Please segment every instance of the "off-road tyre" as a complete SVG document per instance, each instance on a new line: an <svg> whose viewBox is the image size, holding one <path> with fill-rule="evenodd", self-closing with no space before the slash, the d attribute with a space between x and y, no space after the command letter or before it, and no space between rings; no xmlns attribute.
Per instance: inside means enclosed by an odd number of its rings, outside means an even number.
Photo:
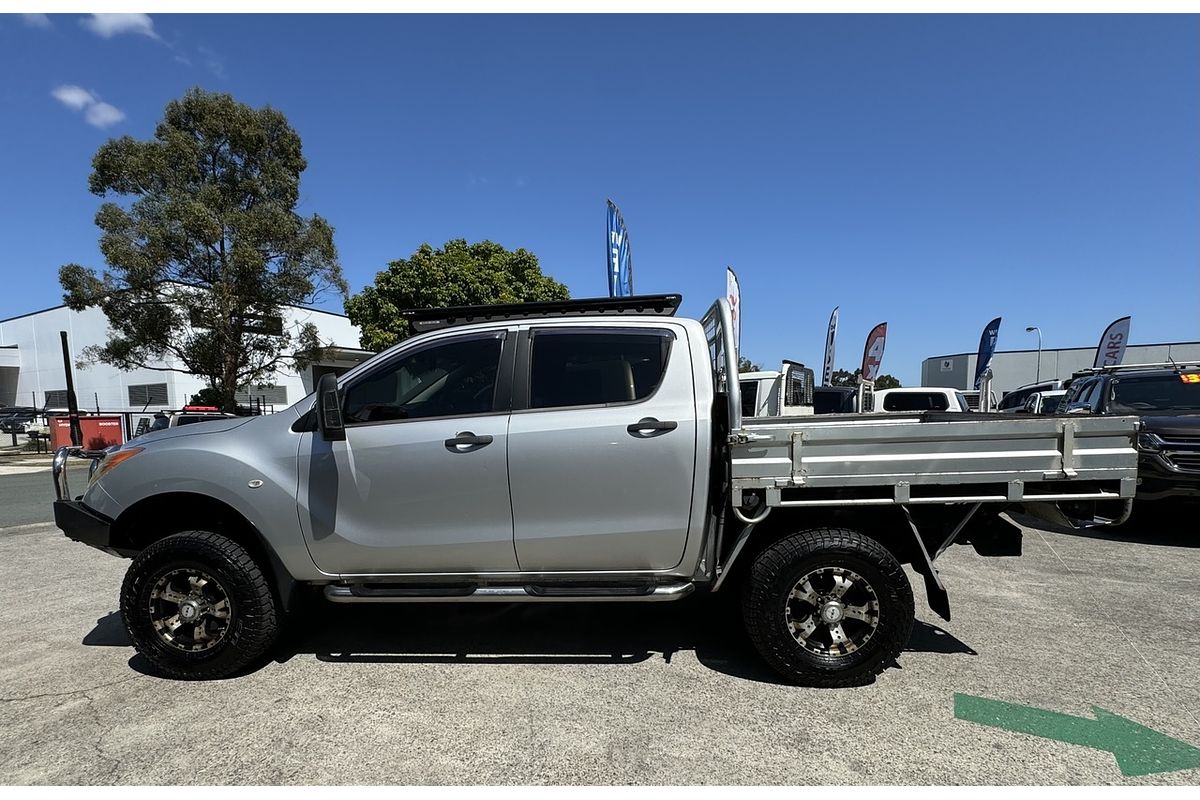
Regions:
<svg viewBox="0 0 1200 800"><path fill-rule="evenodd" d="M195 530L175 534L154 542L136 556L126 574L121 591L120 605L126 628L137 652L150 662L156 672L166 677L187 680L207 680L228 677L265 655L275 642L279 625L279 611L267 577L246 549L236 542L213 532ZM226 618L209 618L208 627L221 627L216 642L202 641L198 652L185 652L180 644L173 646L155 626L164 626L163 615L169 613L170 602L155 598L173 590L168 587L193 585L185 582L193 574L205 576L204 585L219 587L221 595L228 597ZM206 589L192 590L199 595Z"/></svg>
<svg viewBox="0 0 1200 800"><path fill-rule="evenodd" d="M742 617L750 639L765 661L788 681L807 686L834 688L862 685L873 681L877 675L893 663L910 639L914 621L914 601L910 583L899 561L877 541L847 528L822 528L798 532L773 543L758 555L742 585ZM874 629L862 644L849 653L821 654L805 648L793 633L793 619L798 617L796 608L808 608L804 601L791 598L800 579L824 569L852 575L867 584L866 590L850 588L849 592L872 592L877 606ZM835 572L820 574L821 581ZM819 647L821 643L815 640L811 647ZM820 621L820 614L810 617Z"/></svg>

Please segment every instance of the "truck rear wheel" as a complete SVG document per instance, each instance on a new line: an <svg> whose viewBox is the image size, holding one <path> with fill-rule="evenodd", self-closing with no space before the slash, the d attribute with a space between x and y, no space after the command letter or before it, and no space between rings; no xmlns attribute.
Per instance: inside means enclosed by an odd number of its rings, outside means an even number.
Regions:
<svg viewBox="0 0 1200 800"><path fill-rule="evenodd" d="M914 622L914 603L911 587L900 563L886 548L873 539L848 529L824 528L795 533L771 545L757 557L744 584L742 603L744 622L753 644L769 665L788 680L807 686L840 687L869 683L897 658L910 637Z"/></svg>
<svg viewBox="0 0 1200 800"><path fill-rule="evenodd" d="M215 679L230 675L266 653L275 640L278 625L275 599L263 572L243 546L217 533L189 530L153 543L135 557L125 577L121 594L121 610L134 648L164 676L182 679Z"/></svg>

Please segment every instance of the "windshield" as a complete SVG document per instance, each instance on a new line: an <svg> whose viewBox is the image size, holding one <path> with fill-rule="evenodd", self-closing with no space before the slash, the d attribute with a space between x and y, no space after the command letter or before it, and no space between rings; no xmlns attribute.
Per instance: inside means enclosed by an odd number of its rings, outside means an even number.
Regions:
<svg viewBox="0 0 1200 800"><path fill-rule="evenodd" d="M1200 411L1200 382L1193 382L1190 375L1171 374L1123 378L1113 381L1112 398L1109 411L1120 413L1134 413L1148 411L1176 411L1187 412Z"/></svg>
<svg viewBox="0 0 1200 800"><path fill-rule="evenodd" d="M1033 390L1019 390L1010 392L1003 397L998 405L998 410L1004 410L1021 407Z"/></svg>

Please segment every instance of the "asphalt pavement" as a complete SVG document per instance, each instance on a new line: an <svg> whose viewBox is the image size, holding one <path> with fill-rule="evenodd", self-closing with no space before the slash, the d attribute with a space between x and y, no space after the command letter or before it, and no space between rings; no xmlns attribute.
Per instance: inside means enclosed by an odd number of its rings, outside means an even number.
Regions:
<svg viewBox="0 0 1200 800"><path fill-rule="evenodd" d="M52 481L49 456L42 455L23 459L0 459L0 529L49 521L53 520L52 505L55 495ZM70 464L68 478L72 492L81 492L86 484L87 463L80 459Z"/></svg>
<svg viewBox="0 0 1200 800"><path fill-rule="evenodd" d="M938 563L951 595L953 622L942 621L926 608L921 581L914 580L919 620L907 650L872 686L821 691L782 684L763 666L739 630L733 607L712 597L646 606L333 606L314 597L293 615L275 659L235 678L205 684L155 678L130 646L115 607L126 563L66 539L51 526L0 529L0 782L18 784L398 783L404 784L1190 784L1200 781L1200 706L1200 581L1200 533L1185 512L1101 537L1028 529L1022 558L981 558L968 546L953 546ZM9 502L25 483L0 476L0 501Z"/></svg>

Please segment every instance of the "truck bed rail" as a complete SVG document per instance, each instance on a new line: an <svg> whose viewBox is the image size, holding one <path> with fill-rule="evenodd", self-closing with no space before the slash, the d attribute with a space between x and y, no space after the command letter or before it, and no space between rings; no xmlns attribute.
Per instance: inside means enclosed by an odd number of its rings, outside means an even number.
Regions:
<svg viewBox="0 0 1200 800"><path fill-rule="evenodd" d="M1018 417L995 415L917 413L883 417L879 415L832 415L817 417L746 420L730 449L734 507L739 506L744 492L763 492L767 506L873 505L1121 499L1134 496L1137 476L1136 417Z"/></svg>

